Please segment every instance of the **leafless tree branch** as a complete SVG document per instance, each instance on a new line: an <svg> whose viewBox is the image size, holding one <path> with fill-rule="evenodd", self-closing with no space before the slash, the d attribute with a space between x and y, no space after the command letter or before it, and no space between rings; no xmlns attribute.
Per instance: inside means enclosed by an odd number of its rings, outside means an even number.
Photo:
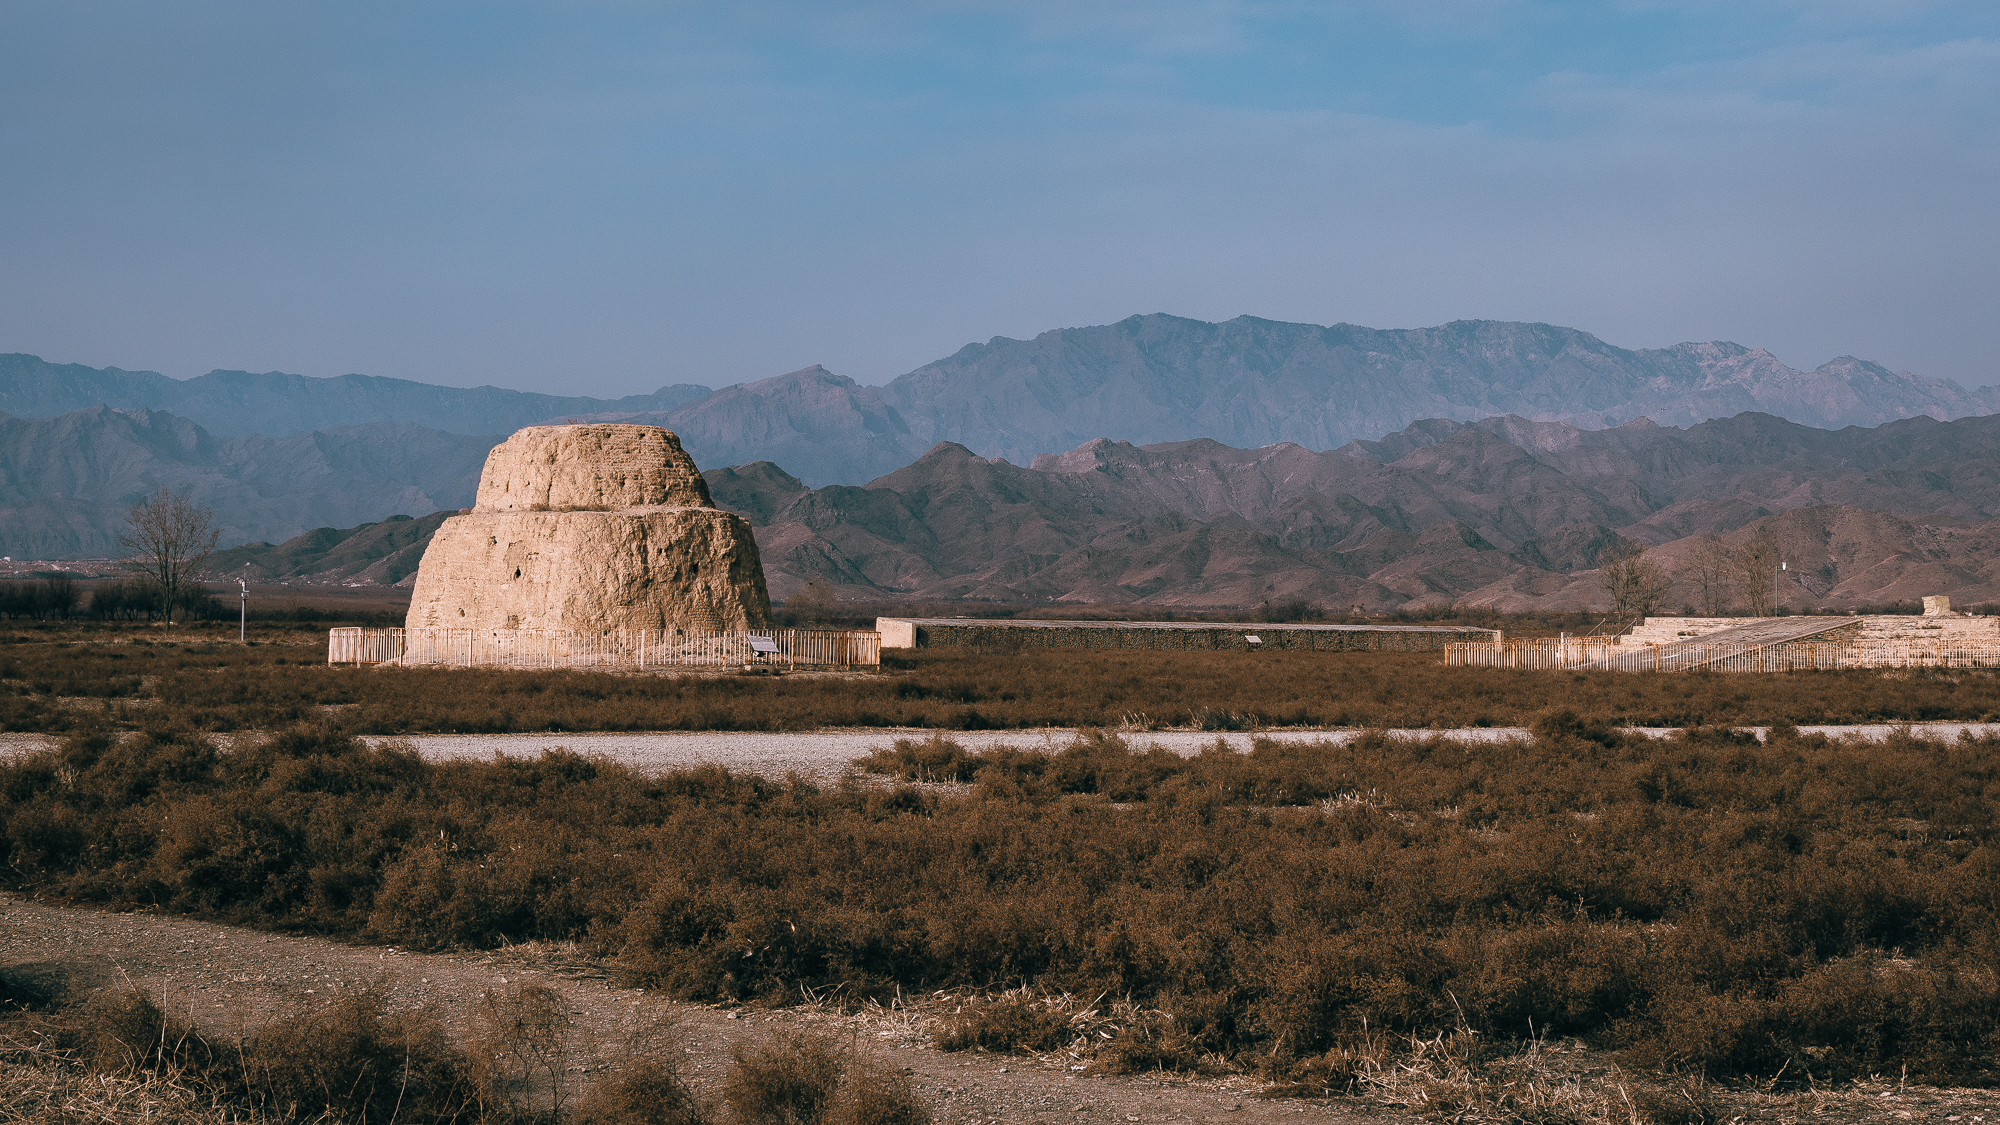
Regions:
<svg viewBox="0 0 2000 1125"><path fill-rule="evenodd" d="M220 535L213 510L192 501L185 490L176 494L163 487L130 509L127 531L119 537L120 546L128 552L127 567L144 575L159 591L170 623L174 606L187 600L195 590L196 570L213 550Z"/></svg>
<svg viewBox="0 0 2000 1125"><path fill-rule="evenodd" d="M1625 540L1604 555L1599 565L1600 581L1613 600L1614 614L1622 621L1635 621L1656 612L1671 586L1671 582L1655 562L1646 556L1647 546L1641 542Z"/></svg>

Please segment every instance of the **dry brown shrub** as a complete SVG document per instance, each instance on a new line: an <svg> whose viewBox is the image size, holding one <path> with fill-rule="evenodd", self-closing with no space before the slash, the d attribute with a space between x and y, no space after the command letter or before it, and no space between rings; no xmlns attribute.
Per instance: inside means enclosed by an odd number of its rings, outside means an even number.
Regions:
<svg viewBox="0 0 2000 1125"><path fill-rule="evenodd" d="M921 740L898 739L889 747L877 750L857 761L858 766L868 772L888 775L919 782L970 782L979 763L958 742L941 735Z"/></svg>
<svg viewBox="0 0 2000 1125"><path fill-rule="evenodd" d="M928 1106L919 1098L906 1075L851 1053L845 1078L825 1119L827 1125L930 1125L934 1117Z"/></svg>
<svg viewBox="0 0 2000 1125"><path fill-rule="evenodd" d="M499 993L489 990L483 994L479 1011L480 1028L468 1050L473 1079L491 1105L518 1102L545 1108L560 1117L567 1096L566 1075L574 1049L575 1024L564 997L544 984L527 984Z"/></svg>
<svg viewBox="0 0 2000 1125"><path fill-rule="evenodd" d="M60 1042L73 1049L83 1063L95 1071L114 1074L179 1064L184 1054L205 1060L207 1050L190 1025L166 1013L146 993L135 989L101 991L89 997L68 1021Z"/></svg>
<svg viewBox="0 0 2000 1125"><path fill-rule="evenodd" d="M301 1009L237 1044L218 1043L185 1025L137 989L96 992L80 1003L12 1017L0 1025L0 1070L22 1065L53 1076L81 1095L48 1120L254 1120L262 1122L393 1120L420 1125L512 1122L519 1114L516 1103L486 1100L470 1078L465 1054L434 1021L419 1013L383 1014L380 995L361 990L326 1005Z"/></svg>
<svg viewBox="0 0 2000 1125"><path fill-rule="evenodd" d="M615 1076L599 1082L580 1103L571 1119L574 1125L707 1125L714 1120L711 1110L701 1102L670 1063L655 1057L629 1063Z"/></svg>
<svg viewBox="0 0 2000 1125"><path fill-rule="evenodd" d="M738 1047L723 1097L744 1125L821 1125L839 1087L846 1061L839 1045L832 1038L800 1031L781 1031L756 1050Z"/></svg>
<svg viewBox="0 0 2000 1125"><path fill-rule="evenodd" d="M843 1044L829 1036L794 1030L779 1032L755 1051L738 1047L723 1097L743 1125L927 1125L933 1118L905 1077L862 1057L852 1044Z"/></svg>
<svg viewBox="0 0 2000 1125"><path fill-rule="evenodd" d="M373 990L356 990L325 1005L303 1009L260 1030L243 1048L239 1096L268 1118L283 1121L327 1116L345 1120L401 1121L410 1123L506 1120L514 1113L513 1103L491 1098L481 1088L466 1055L435 1019L422 1012L385 1013L382 994Z"/></svg>

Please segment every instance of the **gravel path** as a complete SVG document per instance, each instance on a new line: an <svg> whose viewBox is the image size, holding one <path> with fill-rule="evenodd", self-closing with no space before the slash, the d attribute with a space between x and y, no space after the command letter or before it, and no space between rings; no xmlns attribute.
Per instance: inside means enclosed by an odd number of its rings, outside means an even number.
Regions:
<svg viewBox="0 0 2000 1125"><path fill-rule="evenodd" d="M926 739L941 732L915 729L873 729L812 732L703 732L465 735L420 735L409 738L424 756L434 760L534 755L555 746L585 754L600 754L650 773L711 763L775 778L793 772L824 786L837 782L852 760L903 738ZM1220 742L1236 752L1248 752L1255 737L1290 743L1349 740L1361 733L1355 730L1287 729L1278 731L1218 733L1187 731L1124 732L1122 736L1135 748L1159 747L1191 757ZM976 751L1003 746L1024 749L1060 750L1080 734L1076 729L1046 728L1041 730L945 733L965 748ZM1495 728L1446 730L1391 730L1392 737L1419 738L1441 735L1469 741L1499 741L1530 736L1525 728ZM1913 726L1924 737L1952 740L1968 729L1976 734L2000 733L2000 724L1936 723ZM1882 740L1896 727L1881 725L1800 727L1801 731ZM1666 738L1676 728L1633 728L1651 737ZM1747 728L1762 736L1765 728Z"/></svg>
<svg viewBox="0 0 2000 1125"><path fill-rule="evenodd" d="M599 754L650 773L710 763L774 778L793 771L821 785L835 784L854 759L903 739L926 739L942 733L932 730L890 728L809 732L691 732L571 734L423 735L409 737L424 757L436 760L491 757L495 752L511 756L531 756L556 746L582 754ZM1190 757L1220 742L1236 752L1248 752L1254 737L1286 742L1345 741L1360 733L1353 730L1286 730L1281 731L1217 733L1190 731L1121 732L1134 748L1160 747ZM1055 751L1069 745L1081 732L1068 727L1017 731L943 732L945 736L974 752L999 747ZM1455 737L1494 741L1528 734L1524 729L1483 728L1451 732ZM1398 737L1425 737L1434 731L1393 731Z"/></svg>
<svg viewBox="0 0 2000 1125"><path fill-rule="evenodd" d="M950 732L905 728L873 728L801 732L716 732L437 734L406 736L427 759L442 760L535 756L545 749L560 748L583 754L599 754L649 773L708 763L777 779L793 771L821 785L835 784L852 760L900 739L924 739L941 734L974 751L1001 746L1059 751L1080 733L1068 727L1013 731ZM1119 732L1135 748L1160 747L1188 757L1220 742L1237 752L1249 751L1253 737L1285 742L1344 741L1357 737L1359 731L1289 728L1271 731L1218 733L1189 731ZM1391 730L1393 737L1417 738L1439 736L1482 742L1528 737L1524 728L1497 727L1448 730ZM1908 725L1921 737L1950 740L1967 731L1977 736L2000 733L2000 724L1939 722ZM1802 726L1801 732L1881 740L1899 727L1895 723L1842 726ZM0 733L0 755L20 753L55 744L53 735ZM1664 738L1677 728L1630 728L1651 737ZM388 741L385 736L368 736L371 742ZM1763 735L1765 727L1742 728Z"/></svg>

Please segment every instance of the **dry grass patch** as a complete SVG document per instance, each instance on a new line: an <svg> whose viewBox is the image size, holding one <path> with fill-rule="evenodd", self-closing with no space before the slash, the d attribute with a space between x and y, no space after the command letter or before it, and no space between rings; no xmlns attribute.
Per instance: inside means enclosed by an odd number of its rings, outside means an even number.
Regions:
<svg viewBox="0 0 2000 1125"><path fill-rule="evenodd" d="M345 730L368 734L661 730L794 730L827 727L913 727L944 731L1062 727L1231 730L1305 726L1445 728L1525 725L1551 705L1612 725L1668 726L1991 719L2000 715L2000 674L1990 670L1851 671L1752 675L1526 671L1444 667L1436 654L1266 653L1029 650L1005 656L941 649L889 655L880 674L834 676L677 676L423 668L359 669L326 666L324 632L306 629L244 647L218 634L108 625L62 629L0 629L0 730L67 731L102 722L129 729L168 714L177 724L208 731L272 729L333 715Z"/></svg>

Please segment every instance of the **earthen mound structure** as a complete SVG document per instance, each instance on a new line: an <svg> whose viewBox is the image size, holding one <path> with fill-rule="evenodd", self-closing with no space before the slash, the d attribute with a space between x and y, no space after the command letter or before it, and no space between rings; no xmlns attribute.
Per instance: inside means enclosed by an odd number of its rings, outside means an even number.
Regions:
<svg viewBox="0 0 2000 1125"><path fill-rule="evenodd" d="M520 430L488 454L473 509L443 522L418 566L408 627L620 629L738 631L768 624L769 602L759 556L748 523L713 504L705 482L673 432L657 427L621 423L532 427Z"/></svg>

